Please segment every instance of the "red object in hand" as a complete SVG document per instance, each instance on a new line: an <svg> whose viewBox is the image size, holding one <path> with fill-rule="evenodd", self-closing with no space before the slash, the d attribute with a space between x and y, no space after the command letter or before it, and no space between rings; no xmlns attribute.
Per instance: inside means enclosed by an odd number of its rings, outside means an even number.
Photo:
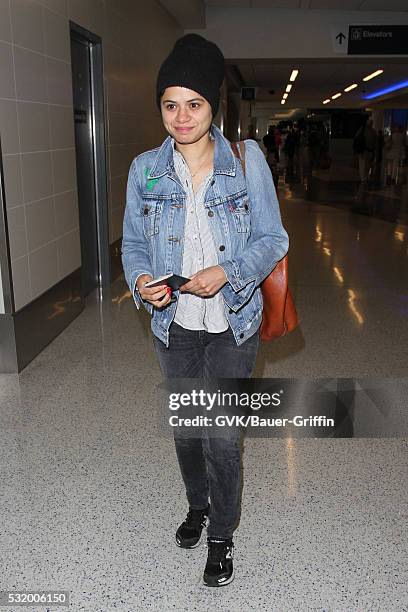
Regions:
<svg viewBox="0 0 408 612"><path fill-rule="evenodd" d="M172 291L173 290L169 287L166 287L166 291L168 295L171 295Z"/></svg>

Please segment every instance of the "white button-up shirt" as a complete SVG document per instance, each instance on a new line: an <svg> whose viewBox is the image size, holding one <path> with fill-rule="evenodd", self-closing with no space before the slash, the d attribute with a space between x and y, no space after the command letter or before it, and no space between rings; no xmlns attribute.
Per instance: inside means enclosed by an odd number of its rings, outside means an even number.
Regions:
<svg viewBox="0 0 408 612"><path fill-rule="evenodd" d="M204 198L207 187L213 175L212 170L207 174L194 194L191 174L188 166L180 152L174 148L175 142L172 138L174 164L176 172L187 194L186 205L186 218L184 234L184 244L182 270L182 275L188 277L202 269L219 264L209 222L207 211L204 205ZM219 333L227 330L229 325L224 310L224 301L221 293L217 292L213 297L203 297L186 293L179 294L174 321L182 327L192 330L203 330L213 333Z"/></svg>

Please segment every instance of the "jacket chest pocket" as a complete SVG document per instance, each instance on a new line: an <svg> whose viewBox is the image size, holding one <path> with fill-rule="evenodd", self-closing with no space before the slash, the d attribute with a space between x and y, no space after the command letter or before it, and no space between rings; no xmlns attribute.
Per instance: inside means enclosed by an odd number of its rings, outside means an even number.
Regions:
<svg viewBox="0 0 408 612"><path fill-rule="evenodd" d="M234 220L235 228L238 233L246 233L250 232L251 221L250 223L251 215L249 203L248 198L240 198L238 199L232 199L227 202L227 206L228 212Z"/></svg>
<svg viewBox="0 0 408 612"><path fill-rule="evenodd" d="M149 201L143 203L142 208L143 227L145 235L149 237L159 233L160 228L163 203L161 202Z"/></svg>

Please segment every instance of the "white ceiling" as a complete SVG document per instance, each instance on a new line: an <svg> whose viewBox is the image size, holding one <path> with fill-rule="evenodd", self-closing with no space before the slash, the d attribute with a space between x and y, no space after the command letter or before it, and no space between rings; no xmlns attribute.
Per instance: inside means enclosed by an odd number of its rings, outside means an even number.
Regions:
<svg viewBox="0 0 408 612"><path fill-rule="evenodd" d="M374 11L408 11L408 4L407 0L203 0L207 6L212 6L232 8L265 8L327 10L351 10Z"/></svg>
<svg viewBox="0 0 408 612"><path fill-rule="evenodd" d="M364 107L374 103L363 100L362 89L366 89L367 93L408 79L408 59L387 57L383 59L346 57L328 60L237 60L231 59L226 62L237 66L243 78L245 85L258 87L258 100L276 107L280 105L292 68L297 68L301 71L290 93L284 108L314 108L322 106L322 101L341 91L343 96L323 107ZM204 7L244 8L249 9L266 8L326 10L397 11L408 11L408 0L160 0L161 4L169 11L184 28L203 28L205 19ZM384 74L362 85L362 78L378 68L384 68ZM343 89L354 82L359 83L359 87L347 94ZM272 97L267 91L272 89L276 92Z"/></svg>
<svg viewBox="0 0 408 612"><path fill-rule="evenodd" d="M206 27L206 7L213 7L255 9L288 9L353 11L391 11L395 12L408 11L408 0L159 0L160 4L170 13L183 29L200 29Z"/></svg>
<svg viewBox="0 0 408 612"><path fill-rule="evenodd" d="M363 90L369 93L408 79L408 57L406 62L396 62L372 60L371 62L351 61L333 62L332 60L309 62L299 61L277 62L261 60L257 61L239 61L234 63L243 77L245 85L259 87L257 98L260 102L267 102L274 106L279 105L293 68L297 68L300 72L290 91L285 107L317 107L322 106L322 101L341 91L342 96L325 107L355 107L368 106L374 102L363 100ZM373 72L379 68L383 69L385 73L367 82L362 82L363 77ZM357 82L358 87L348 93L344 92L345 87ZM274 89L276 94L270 95L268 91ZM401 95L400 91L393 95Z"/></svg>
<svg viewBox="0 0 408 612"><path fill-rule="evenodd" d="M205 28L206 21L205 16L205 11L206 9L204 0L159 0L161 5L172 15L182 28L187 29Z"/></svg>

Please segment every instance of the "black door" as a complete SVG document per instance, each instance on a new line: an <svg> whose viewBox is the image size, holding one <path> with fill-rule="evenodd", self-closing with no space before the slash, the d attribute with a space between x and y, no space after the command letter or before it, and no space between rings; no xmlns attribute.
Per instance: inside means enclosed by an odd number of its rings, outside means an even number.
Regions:
<svg viewBox="0 0 408 612"><path fill-rule="evenodd" d="M96 201L94 126L94 115L92 89L90 47L90 43L75 32L71 32L71 51L75 132L76 161L79 207L80 237L81 251L81 278L82 296L86 296L99 285L99 267Z"/></svg>

